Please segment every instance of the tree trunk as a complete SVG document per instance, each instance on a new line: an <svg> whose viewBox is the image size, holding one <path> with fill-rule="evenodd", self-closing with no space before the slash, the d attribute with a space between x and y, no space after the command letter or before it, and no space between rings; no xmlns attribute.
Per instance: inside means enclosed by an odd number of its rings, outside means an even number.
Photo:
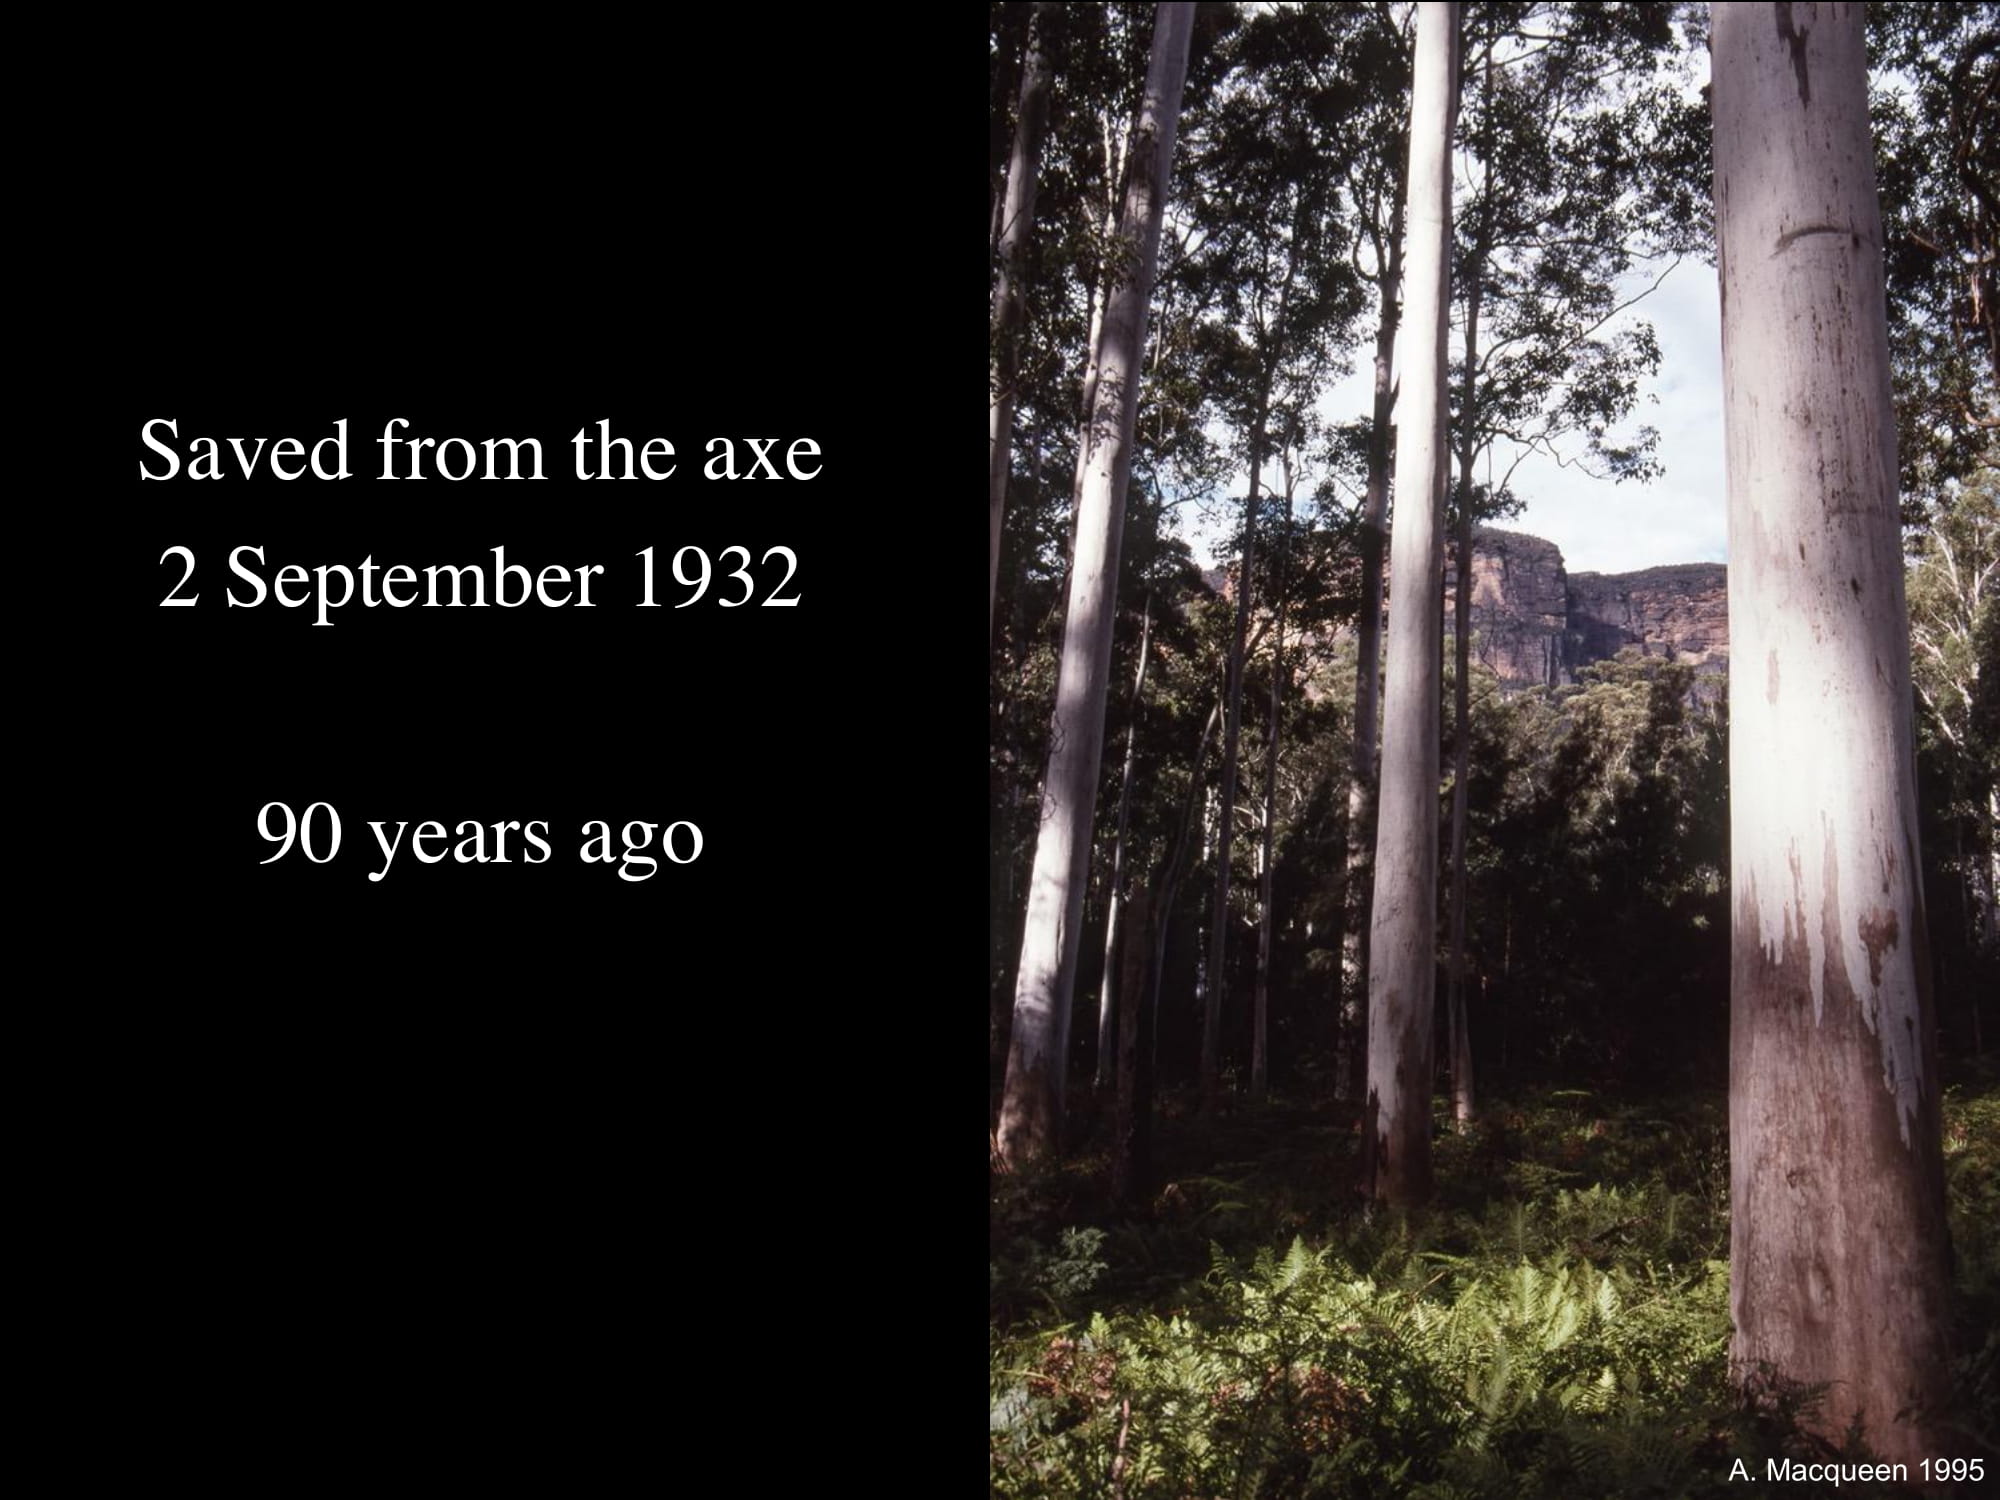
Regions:
<svg viewBox="0 0 2000 1500"><path fill-rule="evenodd" d="M1465 990L1467 962L1467 896L1466 847L1469 783L1470 692L1469 688L1472 533L1471 487L1468 466L1462 491L1457 540L1457 572L1454 604L1455 692L1454 782L1450 818L1450 948L1447 975L1447 1002L1450 1082L1454 1121L1462 1128L1473 1119L1473 1091Z"/></svg>
<svg viewBox="0 0 2000 1500"><path fill-rule="evenodd" d="M1155 1018L1154 1037L1157 1041L1157 1019L1171 918L1185 871L1197 800L1202 800L1206 811L1209 803L1202 796L1201 770L1218 728L1223 708L1220 696L1208 716L1192 767L1177 839L1164 870L1156 882L1158 894L1154 902L1154 959L1149 978L1147 1003ZM1200 973L1196 977L1196 997L1202 994ZM1205 824L1203 843L1206 851L1207 831Z"/></svg>
<svg viewBox="0 0 2000 1500"><path fill-rule="evenodd" d="M1130 1204L1144 1195L1150 1173L1150 1119L1153 1082L1151 1064L1154 1006L1146 1002L1146 979L1152 955L1149 943L1150 893L1143 883L1136 885L1129 902L1129 936L1125 945L1118 988L1128 1001L1119 1011L1116 1069L1116 1092L1112 1186L1114 1201Z"/></svg>
<svg viewBox="0 0 2000 1500"><path fill-rule="evenodd" d="M1144 687L1150 641L1150 613L1151 593L1149 588L1142 617L1142 631L1123 764L1112 852L1103 973L1100 986L1098 1048L1095 1081L1100 1092L1112 1085L1115 1071L1114 1021L1120 989L1115 970L1124 904L1123 871L1131 789L1133 783L1138 716Z"/></svg>
<svg viewBox="0 0 2000 1500"><path fill-rule="evenodd" d="M1469 796L1471 589L1474 519L1474 467L1480 447L1478 375L1479 332L1486 264L1491 252L1493 209L1493 40L1489 31L1483 58L1482 160L1487 163L1473 248L1462 270L1466 306L1459 436L1459 503L1457 519L1454 613L1454 777L1450 819L1450 942L1447 975L1448 1060L1454 1123L1463 1128L1473 1118L1473 1095L1465 987L1467 964L1467 911L1466 838Z"/></svg>
<svg viewBox="0 0 2000 1500"><path fill-rule="evenodd" d="M1069 1023L1101 752L1118 569L1146 313L1157 263L1163 209L1193 23L1193 3L1175 0L1159 5L1146 90L1134 136L1120 232L1134 250L1128 279L1119 281L1107 301L1097 382L1090 467L1081 499L1051 737L998 1134L1000 1153L1010 1167L1052 1152L1060 1143Z"/></svg>
<svg viewBox="0 0 2000 1500"><path fill-rule="evenodd" d="M1445 475L1444 430L1451 187L1451 141L1456 111L1458 4L1442 3L1419 7L1410 142L1405 414L1399 426L1384 734L1370 939L1368 1089L1363 1111L1362 1186L1369 1195L1404 1205L1429 1197L1435 958L1441 573L1440 509Z"/></svg>
<svg viewBox="0 0 2000 1500"><path fill-rule="evenodd" d="M1245 532L1238 575L1235 623L1228 665L1223 728L1223 763L1220 792L1221 806L1201 1053L1202 1115L1212 1119L1220 1100L1220 1031L1222 1002L1226 987L1225 974L1230 876L1241 717L1242 682L1247 638L1264 415L1260 410L1252 436L1249 477L1244 513Z"/></svg>
<svg viewBox="0 0 2000 1500"><path fill-rule="evenodd" d="M1033 221L1041 145L1046 123L1049 73L1044 41L1052 6L1045 0L1035 6L1029 23L1016 128L1008 172L998 250L999 266L992 323L989 466L990 533L989 576L989 634L997 591L997 573L1011 455L1012 426L1019 366L1019 347L1024 311L1025 272L1022 260Z"/></svg>
<svg viewBox="0 0 2000 1500"><path fill-rule="evenodd" d="M993 89L992 98L1013 98L1017 96L1026 32L1015 12L1021 8L1021 0L1010 0L1000 21L997 43L1001 58L1001 68ZM989 265L997 266L1004 213L1007 159L1010 153L1011 135L1002 119L994 124L990 171L990 246Z"/></svg>
<svg viewBox="0 0 2000 1500"><path fill-rule="evenodd" d="M1268 1031L1269 985L1273 931L1273 865L1281 696L1284 679L1284 629L1286 598L1285 564L1288 552L1293 496L1293 487L1288 464L1280 542L1275 628L1264 776L1260 861L1259 932L1254 999L1251 1080L1252 1095L1262 1100L1268 1087Z"/></svg>
<svg viewBox="0 0 2000 1500"><path fill-rule="evenodd" d="M1378 288L1379 308L1366 493L1358 538L1362 593L1358 620L1354 732L1350 758L1345 873L1342 983L1345 989L1338 1044L1346 1054L1336 1059L1336 1096L1360 1100L1365 1092L1368 982L1366 956L1374 826L1383 581L1382 576L1389 493L1389 450L1395 394L1392 362L1400 315L1401 251L1406 192L1399 190Z"/></svg>
<svg viewBox="0 0 2000 1500"><path fill-rule="evenodd" d="M1105 301L1118 268L1108 263L1098 267L1090 282L1089 316L1085 363L1080 388L1080 422L1072 485L1072 518L1078 507L1089 468L1095 428L1092 416L1095 409ZM1100 119L1104 142L1104 163L1107 192L1101 222L1105 242L1116 243L1118 194L1130 145L1113 133L1108 118Z"/></svg>
<svg viewBox="0 0 2000 1500"><path fill-rule="evenodd" d="M1867 107L1861 4L1717 5L1713 25L1714 165L1720 260L1730 543L1730 789L1733 920L1731 1075L1732 1365L1753 1390L1763 1372L1829 1387L1812 1425L1836 1443L1857 1415L1877 1456L1909 1465L1963 1448L1941 1423L1949 1389L1947 1264L1934 1025L1918 847L1909 658L1879 215Z"/></svg>
<svg viewBox="0 0 2000 1500"><path fill-rule="evenodd" d="M1018 899L1022 873L1016 851L1027 843L1024 825L1030 814L1020 779L1010 766L1005 773L1000 834L995 850L999 863L997 912L1005 914L1004 928L995 941L1001 946L994 959L995 978L989 997L989 1096L1002 1084L1012 1018L1012 1001L1025 915L1024 903ZM998 743L1011 746L1020 742L1021 687L1017 662L1014 683L1003 697ZM1011 636L1016 643L1024 640L1027 628L1024 591L1016 590L1011 597Z"/></svg>
<svg viewBox="0 0 2000 1500"><path fill-rule="evenodd" d="M1243 676L1250 648L1247 643L1261 466L1267 445L1271 398L1284 355L1290 294L1298 262L1290 258L1279 294L1276 316L1270 325L1260 324L1259 354L1261 382L1249 441L1249 468L1234 632L1228 667L1222 784L1222 820L1211 936L1210 983L1205 999L1202 1062L1202 1114L1212 1120L1220 1099L1220 1009L1226 990L1225 967L1231 843L1233 838Z"/></svg>

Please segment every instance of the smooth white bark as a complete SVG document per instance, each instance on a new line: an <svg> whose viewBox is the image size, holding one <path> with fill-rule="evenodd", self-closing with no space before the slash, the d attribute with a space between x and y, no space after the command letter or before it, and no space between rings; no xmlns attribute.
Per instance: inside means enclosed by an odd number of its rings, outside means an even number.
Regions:
<svg viewBox="0 0 2000 1500"><path fill-rule="evenodd" d="M1447 969L1447 1056L1454 1122L1462 1129L1470 1124L1474 1113L1473 1084L1466 992L1468 930L1467 831L1470 760L1470 678L1472 533L1472 486L1469 452L1462 473L1458 530L1455 540L1454 653L1454 733L1453 788L1449 821L1449 949ZM1472 298L1466 343L1469 350L1476 346L1477 298ZM1470 413L1474 406L1469 399L1462 410Z"/></svg>
<svg viewBox="0 0 2000 1500"><path fill-rule="evenodd" d="M1401 243L1405 209L1400 185L1377 287L1380 309L1376 344L1367 485L1358 540L1362 590L1357 635L1354 735L1350 750L1343 918L1343 947L1334 1082L1336 1098L1360 1100L1365 1094L1367 991L1366 933L1369 922L1376 778L1384 559L1388 511L1388 457L1394 401L1393 353L1400 316Z"/></svg>
<svg viewBox="0 0 2000 1500"><path fill-rule="evenodd" d="M1731 1148L1733 1361L1746 1381L1767 1365L1789 1380L1830 1384L1816 1424L1836 1441L1858 1413L1877 1454L1912 1464L1950 1446L1930 1414L1946 1392L1946 1252L1933 1026L1918 852L1910 678L1882 256L1860 4L1741 4L1715 7L1713 107L1730 532L1732 967Z"/></svg>
<svg viewBox="0 0 2000 1500"><path fill-rule="evenodd" d="M1080 501L1047 770L1029 896L998 1138L1001 1155L1011 1166L1050 1152L1059 1144L1070 1015L1102 743L1120 551L1147 309L1157 265L1162 216L1193 22L1194 5L1178 0L1158 6L1148 83L1132 145L1134 162L1121 215L1121 234L1132 243L1130 275L1115 286L1107 300L1097 378L1090 463Z"/></svg>
<svg viewBox="0 0 2000 1500"><path fill-rule="evenodd" d="M1382 754L1369 958L1368 1087L1363 1106L1363 1185L1372 1195L1397 1202L1419 1201L1429 1193L1438 821L1442 557L1441 503L1446 469L1445 432L1452 132L1457 110L1458 4L1427 4L1418 10L1410 147L1402 417L1398 433Z"/></svg>
<svg viewBox="0 0 2000 1500"><path fill-rule="evenodd" d="M1016 127L997 242L999 267L992 321L989 459L990 545L989 560L989 634L997 591L997 575L1007 486L1011 464L1012 428L1019 363L1019 344L1024 318L1025 273L1021 262L1033 221L1041 144L1046 123L1049 69L1044 45L1050 6L1038 3L1030 17Z"/></svg>

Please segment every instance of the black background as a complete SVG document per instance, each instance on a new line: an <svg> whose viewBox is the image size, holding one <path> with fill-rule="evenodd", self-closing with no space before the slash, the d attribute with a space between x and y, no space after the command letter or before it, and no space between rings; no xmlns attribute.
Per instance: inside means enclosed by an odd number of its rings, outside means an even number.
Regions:
<svg viewBox="0 0 2000 1500"><path fill-rule="evenodd" d="M216 1431L183 1415L216 1405L286 1447L496 1424L509 1450L548 1424L631 1439L690 1381L704 1393L676 1421L737 1402L793 1404L770 1370L810 1284L837 1283L876 1254L854 1222L911 998L884 960L929 908L916 833L934 823L928 644L972 634L977 564L966 559L964 633L938 631L928 407L941 385L926 155L897 146L931 101L875 58L860 16L715 16L671 41L627 35L368 41L349 53L301 38L259 38L260 66L215 67L219 39L150 39L100 84L107 120L71 150L81 213L57 337L85 373L63 493L50 501L72 559L61 780L80 857L74 924L40 946L75 1039L65 1053L91 1308L119 1388L187 1459L216 1457ZM592 609L395 610L225 609L229 551L247 543L280 564L443 563L604 564ZM139 482L144 422L173 417L181 436L321 438L347 417L350 480ZM686 544L796 551L795 609L682 608L638 609L638 549L654 546L663 605L678 597L664 563ZM397 415L412 435L541 438L545 482L381 483L374 437ZM545 820L549 863L418 865L406 842L382 883L370 822ZM585 819L697 822L702 858L635 884L577 857ZM670 437L680 466L667 482L574 482L569 435L603 417L629 438ZM810 483L705 481L701 447L712 436L815 438L824 472ZM331 864L270 855L255 820L269 801L338 808L344 842ZM195 609L159 607L182 573L170 546L195 552Z"/></svg>

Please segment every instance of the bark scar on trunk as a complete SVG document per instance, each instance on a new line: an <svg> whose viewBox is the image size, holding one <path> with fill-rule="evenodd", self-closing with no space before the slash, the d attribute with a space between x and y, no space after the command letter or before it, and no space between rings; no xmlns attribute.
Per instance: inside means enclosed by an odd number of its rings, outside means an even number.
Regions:
<svg viewBox="0 0 2000 1500"><path fill-rule="evenodd" d="M1860 938L1868 954L1871 983L1880 988L1882 960L1885 952L1896 947L1900 938L1900 926L1896 911L1886 908L1877 908L1858 917L1858 930Z"/></svg>
<svg viewBox="0 0 2000 1500"><path fill-rule="evenodd" d="M1787 45L1798 84L1798 91L1802 106L1810 107L1810 87L1809 68L1806 56L1806 33L1795 29L1792 20L1792 5L1786 0L1780 0L1774 6L1776 30L1778 37Z"/></svg>
<svg viewBox="0 0 2000 1500"><path fill-rule="evenodd" d="M1771 254L1774 258L1798 240L1809 237L1823 235L1848 236L1856 248L1862 243L1863 237L1858 230L1828 223L1808 225L1785 231L1778 236Z"/></svg>

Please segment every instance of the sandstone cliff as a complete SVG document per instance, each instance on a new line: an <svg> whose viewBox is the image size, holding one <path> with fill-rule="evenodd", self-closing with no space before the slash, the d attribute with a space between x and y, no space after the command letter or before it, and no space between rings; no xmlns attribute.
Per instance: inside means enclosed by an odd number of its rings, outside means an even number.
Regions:
<svg viewBox="0 0 2000 1500"><path fill-rule="evenodd" d="M1567 643L1569 604L1568 583L1561 552L1552 542L1525 534L1482 528L1475 531L1472 565L1471 602L1475 656L1510 686L1552 686L1572 680ZM1445 604L1448 635L1456 599L1456 566L1447 552Z"/></svg>
<svg viewBox="0 0 2000 1500"><path fill-rule="evenodd" d="M1631 646L1651 655L1691 664L1702 675L1726 673L1728 653L1726 566L1718 563L1677 564L1622 574L1566 573L1560 549L1540 537L1483 527L1475 533L1472 576L1472 614L1475 654L1510 687L1551 686L1575 682L1578 670ZM1447 558L1446 614L1448 631L1454 596L1455 569Z"/></svg>
<svg viewBox="0 0 2000 1500"><path fill-rule="evenodd" d="M1718 692L1728 664L1727 569L1723 563L1672 564L1628 573L1567 573L1560 548L1550 541L1524 533L1481 527L1474 532L1472 603L1475 656L1509 688L1573 685L1581 668L1614 657L1625 647L1695 667L1700 693ZM1447 652L1454 613L1456 568L1447 552L1444 605ZM1233 598L1233 572L1213 567L1202 574L1209 587L1225 598Z"/></svg>
<svg viewBox="0 0 2000 1500"><path fill-rule="evenodd" d="M1575 665L1606 659L1630 644L1646 653L1692 664L1700 674L1726 674L1728 655L1727 572L1723 563L1667 565L1625 574L1578 573L1569 578L1569 632Z"/></svg>

